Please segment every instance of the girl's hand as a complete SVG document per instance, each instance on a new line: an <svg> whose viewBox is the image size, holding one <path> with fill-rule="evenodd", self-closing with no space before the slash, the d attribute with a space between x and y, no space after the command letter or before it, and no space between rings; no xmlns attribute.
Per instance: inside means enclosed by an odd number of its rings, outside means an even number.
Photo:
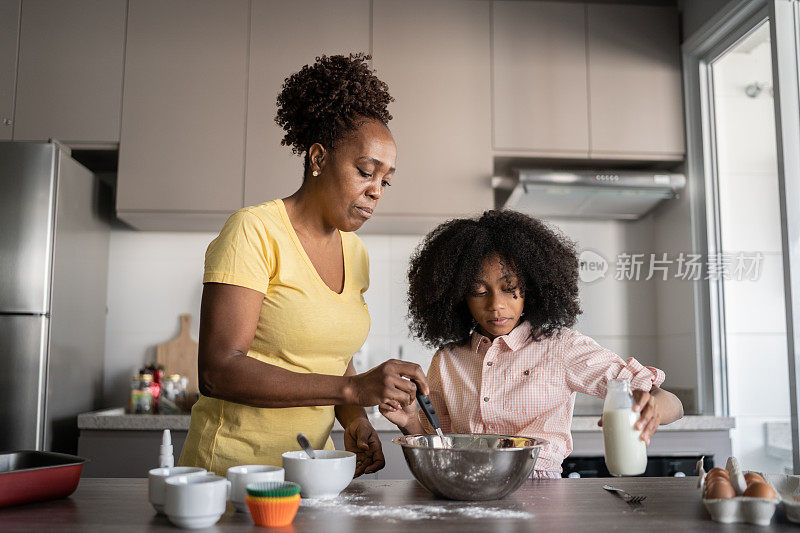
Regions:
<svg viewBox="0 0 800 533"><path fill-rule="evenodd" d="M648 391L636 390L633 394L635 402L633 408L633 412L641 412L639 420L635 423L634 428L641 431L640 437L648 446L652 436L657 430L661 420L661 416L654 398Z"/></svg>
<svg viewBox="0 0 800 533"><path fill-rule="evenodd" d="M391 422L400 428L407 428L418 416L417 405L415 401L400 409L398 405L393 406L381 405L379 408L380 413Z"/></svg>
<svg viewBox="0 0 800 533"><path fill-rule="evenodd" d="M363 474L368 474L382 469L385 465L385 461L379 437L376 431L366 418L361 417L356 419L345 428L344 440L345 450L356 453L356 469L354 477L358 477Z"/></svg>
<svg viewBox="0 0 800 533"><path fill-rule="evenodd" d="M634 428L641 431L640 439L648 445L650 444L650 440L660 424L661 420L661 415L654 397L648 392L640 390L633 391L634 403L632 410L635 412L641 412L640 417L635 424ZM598 422L598 426L602 426L602 416Z"/></svg>

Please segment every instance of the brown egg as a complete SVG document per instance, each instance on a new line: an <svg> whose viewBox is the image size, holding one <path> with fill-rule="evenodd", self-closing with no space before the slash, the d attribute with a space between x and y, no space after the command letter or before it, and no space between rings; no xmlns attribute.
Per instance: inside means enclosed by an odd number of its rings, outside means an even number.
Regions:
<svg viewBox="0 0 800 533"><path fill-rule="evenodd" d="M731 484L729 480L725 479L720 476L717 476L710 479L706 479L704 483L703 490L704 498L706 493L707 493L716 485L722 483Z"/></svg>
<svg viewBox="0 0 800 533"><path fill-rule="evenodd" d="M711 475L707 474L704 480L704 486L707 487L711 484L720 480L729 482L731 481L727 478L723 477L721 474L717 473L716 475Z"/></svg>
<svg viewBox="0 0 800 533"><path fill-rule="evenodd" d="M710 470L707 474L707 476L712 477L722 476L722 477L726 479L730 479L730 476L727 470L722 468L716 467Z"/></svg>
<svg viewBox="0 0 800 533"><path fill-rule="evenodd" d="M747 497L774 499L775 495L774 491L771 486L766 483L755 481L748 486L743 495Z"/></svg>
<svg viewBox="0 0 800 533"><path fill-rule="evenodd" d="M704 499L726 499L735 497L735 492L731 483L723 479L719 479L707 485L704 495Z"/></svg>
<svg viewBox="0 0 800 533"><path fill-rule="evenodd" d="M758 474L753 472L749 472L749 473L744 474L745 481L748 486L752 483L754 482L758 482L765 483L765 481L763 477Z"/></svg>

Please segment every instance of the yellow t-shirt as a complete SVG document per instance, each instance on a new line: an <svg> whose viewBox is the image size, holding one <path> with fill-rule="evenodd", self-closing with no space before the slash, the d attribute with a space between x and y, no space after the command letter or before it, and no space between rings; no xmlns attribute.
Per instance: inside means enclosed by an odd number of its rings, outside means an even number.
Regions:
<svg viewBox="0 0 800 533"><path fill-rule="evenodd" d="M366 339L371 323L363 295L369 284L368 256L362 241L353 233L341 232L345 278L341 295L330 289L318 274L297 237L281 199L239 210L228 219L217 238L210 244L206 253L203 282L214 282L242 286L265 293L255 336L247 355L263 362L301 373L343 375L350 360ZM279 408L259 408L202 396L192 409L190 428L179 461L181 465L198 466L223 475L230 466L249 464L268 464L280 466L282 452L298 449L296 434L303 431L315 448L334 448L329 436L334 420L334 406Z"/></svg>

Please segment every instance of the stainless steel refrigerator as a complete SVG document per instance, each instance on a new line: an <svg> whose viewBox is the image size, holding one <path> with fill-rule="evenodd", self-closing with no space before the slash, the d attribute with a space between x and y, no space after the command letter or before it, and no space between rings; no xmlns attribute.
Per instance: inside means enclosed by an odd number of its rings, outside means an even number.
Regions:
<svg viewBox="0 0 800 533"><path fill-rule="evenodd" d="M57 143L0 142L0 451L31 449L74 452L77 444L76 414L100 407L103 374L109 234L109 226L98 203L100 185L94 174L71 158L69 149Z"/></svg>

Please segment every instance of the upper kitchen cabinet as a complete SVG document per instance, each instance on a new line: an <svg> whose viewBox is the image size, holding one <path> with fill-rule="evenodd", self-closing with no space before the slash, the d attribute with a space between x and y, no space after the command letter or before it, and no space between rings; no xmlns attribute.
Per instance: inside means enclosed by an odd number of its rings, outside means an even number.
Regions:
<svg viewBox="0 0 800 533"><path fill-rule="evenodd" d="M276 99L285 78L297 71L303 66L314 62L316 56L370 51L370 0L340 0L333 2L326 0L254 0L252 4L251 23L249 82L248 99L244 205L258 204L275 198L288 196L301 185L303 172L303 159L281 144L284 132L274 121L277 112Z"/></svg>
<svg viewBox="0 0 800 533"><path fill-rule="evenodd" d="M14 97L16 82L19 18L21 0L0 0L0 140L11 140L13 132Z"/></svg>
<svg viewBox="0 0 800 533"><path fill-rule="evenodd" d="M592 157L612 159L622 158L643 159L682 159L685 152L681 84L678 14L674 7L596 4L588 4L587 10L588 66L589 80L590 148Z"/></svg>
<svg viewBox="0 0 800 533"><path fill-rule="evenodd" d="M226 216L243 205L249 2L244 0L129 0L117 197L117 211L120 218L141 229L184 229L217 230Z"/></svg>
<svg viewBox="0 0 800 533"><path fill-rule="evenodd" d="M396 217L433 221L438 217L457 216L478 212L492 207L490 178L492 171L491 141L490 50L490 3L486 1L441 0L434 2L423 0L373 0L373 43L374 65L380 78L386 82L395 101L389 108L394 117L389 126L397 143L398 155L396 176L385 193L368 231L382 231L382 222Z"/></svg>
<svg viewBox="0 0 800 533"><path fill-rule="evenodd" d="M577 3L498 1L493 3L493 76L494 148L498 151L529 151L546 156L587 157L589 149L589 136L587 88L585 6Z"/></svg>
<svg viewBox="0 0 800 533"><path fill-rule="evenodd" d="M126 0L72 0L55 2L50 0L24 0L22 7L20 27L19 58L14 134L14 140L45 140L55 138L69 143L80 142L119 142L124 52Z"/></svg>

